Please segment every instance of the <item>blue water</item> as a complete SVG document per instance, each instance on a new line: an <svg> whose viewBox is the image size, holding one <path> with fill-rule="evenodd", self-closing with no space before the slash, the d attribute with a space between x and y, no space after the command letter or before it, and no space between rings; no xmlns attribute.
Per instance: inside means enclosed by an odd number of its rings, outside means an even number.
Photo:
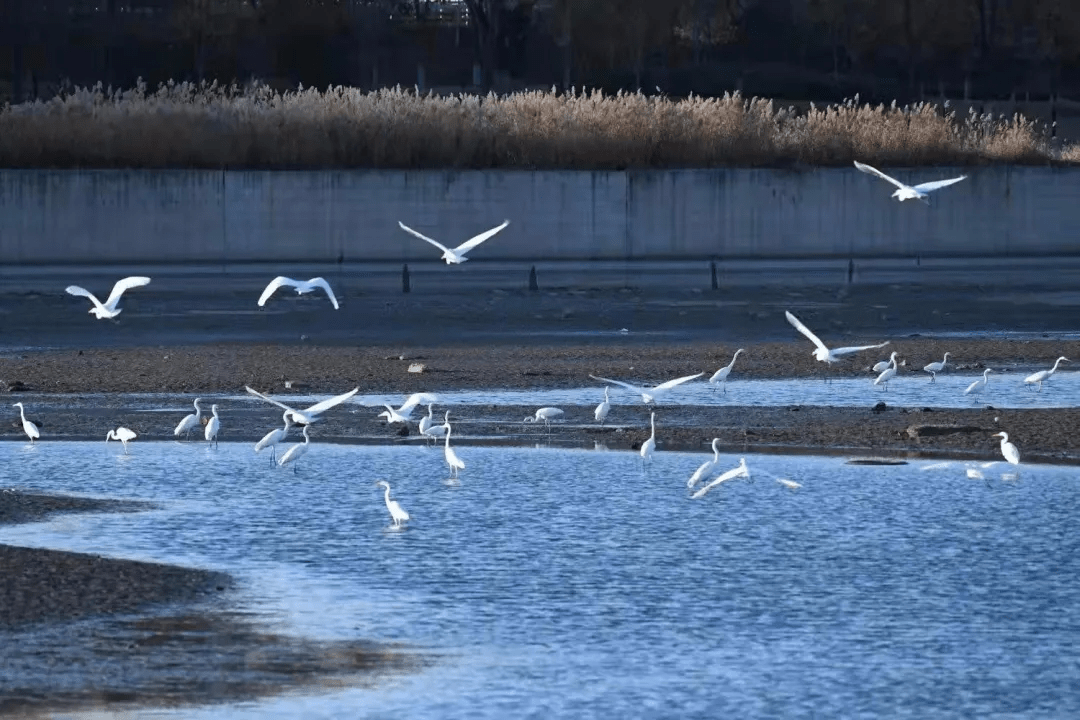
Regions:
<svg viewBox="0 0 1080 720"><path fill-rule="evenodd" d="M710 455L660 452L646 471L634 453L460 447L466 466L459 485L450 485L440 449L314 444L296 472L273 468L249 446L135 442L127 458L114 443L0 443L3 486L160 502L163 509L135 514L69 515L41 524L0 528L0 542L68 549L226 570L241 580L236 601L279 631L323 638L397 641L442 655L434 667L375 686L286 696L255 703L129 713L136 717L232 718L657 717L1076 717L1080 711L1080 541L1074 512L1080 501L1080 470L1067 467L923 462L898 466L847 465L842 458L746 456L755 481L731 480L699 500L689 500L685 478ZM394 496L413 517L404 530L393 531L376 479L389 479ZM717 472L737 465L739 455L722 455ZM802 483L794 491L775 481L781 477Z"/></svg>

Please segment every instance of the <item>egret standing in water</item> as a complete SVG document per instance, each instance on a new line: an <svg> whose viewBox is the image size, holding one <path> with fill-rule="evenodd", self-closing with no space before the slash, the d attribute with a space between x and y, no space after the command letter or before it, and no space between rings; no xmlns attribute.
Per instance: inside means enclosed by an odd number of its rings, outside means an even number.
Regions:
<svg viewBox="0 0 1080 720"><path fill-rule="evenodd" d="M718 463L719 459L719 448L720 438L713 438L712 443L713 459L702 464L691 476L688 480L687 485L688 489L691 489L707 475Z"/></svg>
<svg viewBox="0 0 1080 720"><path fill-rule="evenodd" d="M119 300L125 291L132 288L146 285L152 280L148 277L133 276L122 279L116 282L110 294L104 303L100 302L92 293L82 287L73 285L67 287L66 292L71 295L85 297L91 300L93 305L88 312L93 314L99 319L113 319L122 312L118 307Z"/></svg>
<svg viewBox="0 0 1080 720"><path fill-rule="evenodd" d="M1003 456L1007 462L1013 465L1018 465L1020 461L1020 455L1016 446L1012 443L1008 441L1008 434L1005 432L999 432L992 437L1001 437L1000 449Z"/></svg>
<svg viewBox="0 0 1080 720"><path fill-rule="evenodd" d="M276 460L276 446L285 440L292 425L291 414L287 411L283 415L284 427L272 430L268 433L255 445L254 450L257 454L267 447L271 448L271 465L275 464Z"/></svg>
<svg viewBox="0 0 1080 720"><path fill-rule="evenodd" d="M923 371L927 372L931 374L931 382L936 382L936 374L943 371L945 369L947 361L950 355L949 351L944 353L943 361L930 363L923 367Z"/></svg>
<svg viewBox="0 0 1080 720"><path fill-rule="evenodd" d="M433 442L437 442L437 438L445 435L449 426L449 410L446 410L444 417L444 424L432 425L425 431L423 431L423 435L427 438L431 439Z"/></svg>
<svg viewBox="0 0 1080 720"><path fill-rule="evenodd" d="M986 388L988 380L988 374L993 370L989 368L985 368L982 379L974 381L965 389L964 394L967 395L971 395L974 401L976 395L981 394Z"/></svg>
<svg viewBox="0 0 1080 720"><path fill-rule="evenodd" d="M454 450L450 445L451 427L448 421L445 424L445 434L444 457L446 462L450 468L451 476L451 480L457 480L459 471L465 468L464 462L459 458Z"/></svg>
<svg viewBox="0 0 1080 720"><path fill-rule="evenodd" d="M655 412L652 412L650 421L651 427L651 432L650 436L646 441L642 443L640 450L640 455L642 459L642 465L643 469L646 461L651 461L656 446L655 425Z"/></svg>
<svg viewBox="0 0 1080 720"><path fill-rule="evenodd" d="M121 427L109 431L105 439L106 443L110 440L118 440L122 443L124 454L129 454L128 447L128 442L136 438L137 434L133 431L125 427Z"/></svg>
<svg viewBox="0 0 1080 720"><path fill-rule="evenodd" d="M385 487L384 498L385 504L391 516L394 528L400 528L402 522L410 520L409 514L400 506L398 502L390 498L391 489L389 483L384 480L380 480L375 485Z"/></svg>
<svg viewBox="0 0 1080 720"><path fill-rule="evenodd" d="M888 382L896 376L898 368L897 367L896 360L897 352L892 352L890 359L891 367L881 372L879 376L874 380L874 385L883 385L887 392Z"/></svg>
<svg viewBox="0 0 1080 720"><path fill-rule="evenodd" d="M308 451L310 438L309 437L309 426L305 425L302 432L304 438L304 442L295 444L288 449L278 461L278 466L283 467L290 462L293 463L294 473L296 473L297 469L296 461Z"/></svg>
<svg viewBox="0 0 1080 720"><path fill-rule="evenodd" d="M730 363L726 366L719 369L708 381L710 384L722 386L726 394L726 383L727 379L730 374L738 356L744 349L739 348L734 354Z"/></svg>
<svg viewBox="0 0 1080 720"><path fill-rule="evenodd" d="M217 444L217 440L221 425L217 410L217 405L213 404L211 409L212 415L205 427L204 434L205 439L208 443L212 443L216 448Z"/></svg>
<svg viewBox="0 0 1080 720"><path fill-rule="evenodd" d="M928 193L964 180L968 176L962 176L944 180L932 181L913 186L906 185L871 166L855 161L854 164L856 168L865 173L870 174L885 180L897 187L892 196L901 202L911 199L917 199L929 205Z"/></svg>
<svg viewBox="0 0 1080 720"><path fill-rule="evenodd" d="M599 403L594 412L594 418L603 426L611 407L608 392L608 387L605 385L604 392L604 400L600 403Z"/></svg>
<svg viewBox="0 0 1080 720"><path fill-rule="evenodd" d="M420 419L418 426L418 430L421 436L426 436L433 423L433 404L427 404L428 410L428 414Z"/></svg>
<svg viewBox="0 0 1080 720"><path fill-rule="evenodd" d="M1038 384L1038 390L1041 391L1043 382L1047 381L1056 371L1061 362L1071 362L1064 356L1058 358L1051 369L1037 372L1032 374L1025 378L1024 384Z"/></svg>
<svg viewBox="0 0 1080 720"><path fill-rule="evenodd" d="M195 412L184 417L177 426L174 431L174 436L179 437L180 433L185 433L185 438L189 437L191 430L200 424L201 416L201 409L199 405L202 399L196 398L194 401Z"/></svg>
<svg viewBox="0 0 1080 720"><path fill-rule="evenodd" d="M17 402L12 406L20 408L20 416L24 432L29 437L32 444L38 439L40 438L40 433L36 424L26 418L22 402Z"/></svg>
<svg viewBox="0 0 1080 720"><path fill-rule="evenodd" d="M737 477L743 477L750 478L750 474L746 464L745 458L741 458L738 466L723 473L705 485L691 496L691 499L699 499L713 489L721 484Z"/></svg>
<svg viewBox="0 0 1080 720"><path fill-rule="evenodd" d="M537 410L534 416L527 417L523 419L523 423L534 423L543 420L547 429L550 430L550 421L554 418L564 415L564 411L558 408L550 407L544 407Z"/></svg>

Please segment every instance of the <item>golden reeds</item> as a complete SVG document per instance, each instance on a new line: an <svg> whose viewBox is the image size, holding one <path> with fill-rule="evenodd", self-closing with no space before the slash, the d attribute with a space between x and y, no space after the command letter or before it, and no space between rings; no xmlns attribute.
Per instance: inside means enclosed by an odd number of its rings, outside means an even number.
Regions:
<svg viewBox="0 0 1080 720"><path fill-rule="evenodd" d="M971 113L962 119L936 103L903 107L859 104L858 100L801 111L734 94L718 98L673 99L639 94L522 92L504 96L422 95L398 88L368 92L344 87L278 93L258 84L245 87L169 83L151 93L143 83L125 92L82 87L60 97L0 109L0 167L282 168L445 168L596 169L746 166L849 165L856 158L872 164L893 165L1078 162L1080 151L1075 146L1056 151L1035 123L1020 116L1009 118Z"/></svg>

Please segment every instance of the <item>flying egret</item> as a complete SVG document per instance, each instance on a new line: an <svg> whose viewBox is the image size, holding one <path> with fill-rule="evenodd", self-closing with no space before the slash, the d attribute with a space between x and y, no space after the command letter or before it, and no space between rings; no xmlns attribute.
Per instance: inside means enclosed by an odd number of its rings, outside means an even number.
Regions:
<svg viewBox="0 0 1080 720"><path fill-rule="evenodd" d="M109 431L105 440L106 444L110 440L118 440L122 443L124 454L128 454L128 442L136 438L137 434L133 431L125 427L118 427L117 429Z"/></svg>
<svg viewBox="0 0 1080 720"><path fill-rule="evenodd" d="M202 399L196 398L194 401L195 412L184 417L177 426L174 431L174 436L178 436L184 432L186 439L190 434L191 430L200 424L201 416L201 409L199 405Z"/></svg>
<svg viewBox="0 0 1080 720"><path fill-rule="evenodd" d="M930 363L923 367L923 371L927 372L931 374L931 382L936 382L936 374L943 371L945 369L947 361L950 355L949 351L944 353L943 361Z"/></svg>
<svg viewBox="0 0 1080 720"><path fill-rule="evenodd" d="M993 370L987 367L984 371L982 379L974 381L965 389L964 394L967 395L972 395L974 400L974 396L983 392L986 387L988 379L988 374Z"/></svg>
<svg viewBox="0 0 1080 720"><path fill-rule="evenodd" d="M1024 384L1038 384L1038 390L1041 391L1043 382L1047 381L1056 371L1061 362L1071 362L1068 358L1061 356L1056 361L1051 369L1037 372L1030 375L1024 379Z"/></svg>
<svg viewBox="0 0 1080 720"><path fill-rule="evenodd" d="M534 416L527 417L523 419L523 423L534 423L543 420L547 429L550 430L550 420L564 414L563 410L553 407L544 407L537 410Z"/></svg>
<svg viewBox="0 0 1080 720"><path fill-rule="evenodd" d="M596 406L594 413L594 418L603 425L611 408L609 396L608 386L604 386L604 400Z"/></svg>
<svg viewBox="0 0 1080 720"><path fill-rule="evenodd" d="M731 361L727 366L723 367L716 371L713 376L709 378L708 383L715 385L721 385L726 393L726 381L731 372L734 365L739 354L745 351L740 348L734 354Z"/></svg>
<svg viewBox="0 0 1080 720"><path fill-rule="evenodd" d="M387 403L381 403L382 406L386 408L386 411L379 413L378 417L385 417L388 424L397 423L397 422L406 423L411 419L412 412L419 404L423 403L427 404L437 402L439 398L435 395L430 393L414 393L407 398L405 402L397 410ZM370 407L374 403L365 403L365 405Z"/></svg>
<svg viewBox="0 0 1080 720"><path fill-rule="evenodd" d="M883 385L887 392L888 382L896 376L898 370L896 361L896 357L898 353L894 351L891 354L890 360L891 366L880 373L878 377L874 381L873 385Z"/></svg>
<svg viewBox="0 0 1080 720"><path fill-rule="evenodd" d="M665 394L673 388L681 384L700 377L704 375L704 372L693 375L679 378L662 383L651 388L642 387L625 382L596 376L589 375L591 379L615 384L628 389L636 393L640 393L644 403L655 403Z"/></svg>
<svg viewBox="0 0 1080 720"><path fill-rule="evenodd" d="M749 478L750 474L746 464L745 458L741 458L738 466L719 475L692 495L690 499L699 499L716 487L725 482L738 477L744 477Z"/></svg>
<svg viewBox="0 0 1080 720"><path fill-rule="evenodd" d="M423 434L426 437L430 438L434 441L437 441L437 438L445 435L449 426L449 410L446 410L444 418L444 424L433 425L426 430Z"/></svg>
<svg viewBox="0 0 1080 720"><path fill-rule="evenodd" d="M917 199L929 205L928 193L959 182L966 179L966 175L945 180L933 181L911 186L905 184L868 165L855 161L854 164L856 168L865 173L876 176L889 182L897 187L892 196L902 202L911 199Z"/></svg>
<svg viewBox="0 0 1080 720"><path fill-rule="evenodd" d="M423 240L443 251L441 258L448 264L458 264L468 261L466 254L508 226L510 220L506 220L500 225L476 236L456 247L451 249L432 239L410 228L399 221L399 225L402 229L418 238Z"/></svg>
<svg viewBox="0 0 1080 720"><path fill-rule="evenodd" d="M1020 455L1016 446L1012 443L1008 441L1008 434L1005 432L999 432L992 436L1001 438L1000 447L1001 452L1006 461L1013 465L1018 465L1020 461Z"/></svg>
<svg viewBox="0 0 1080 720"><path fill-rule="evenodd" d="M454 450L450 445L451 427L448 421L444 424L445 430L445 434L444 457L450 469L451 475L451 479L458 479L458 471L465 468L464 462L459 458Z"/></svg>
<svg viewBox="0 0 1080 720"><path fill-rule="evenodd" d="M285 286L293 287L298 295L310 293L319 288L325 291L335 310L339 309L339 304L328 282L323 277L316 277L306 281L297 280L282 276L278 276L271 281L264 290L258 301L258 306L263 307L266 302L280 287Z"/></svg>
<svg viewBox="0 0 1080 720"><path fill-rule="evenodd" d="M640 450L640 455L642 459L642 464L643 468L646 461L651 461L656 446L655 429L655 412L652 412L650 421L651 427L651 432L650 436L646 441L642 443Z"/></svg>
<svg viewBox="0 0 1080 720"><path fill-rule="evenodd" d="M23 429L33 444L40 436L40 432L36 424L26 418L22 402L17 402L12 406L20 408L20 415Z"/></svg>
<svg viewBox="0 0 1080 720"><path fill-rule="evenodd" d="M296 410L249 387L245 386L247 392L281 408L287 411L292 417L294 424L305 425L315 422L322 413L354 396L359 391L358 387L344 394L327 399L313 405L303 410Z"/></svg>
<svg viewBox="0 0 1080 720"><path fill-rule="evenodd" d="M287 410L283 415L284 427L275 429L266 434L254 447L254 452L259 453L263 449L269 447L271 450L271 464L273 465L276 461L276 449L277 445L285 440L292 425L292 419L290 414Z"/></svg>
<svg viewBox="0 0 1080 720"><path fill-rule="evenodd" d="M211 409L212 415L205 427L204 436L206 441L217 445L217 437L220 430L220 421L217 410L217 405L213 404Z"/></svg>
<svg viewBox="0 0 1080 720"><path fill-rule="evenodd" d="M719 448L720 438L714 438L711 445L713 453L713 459L702 464L691 476L687 482L688 489L691 489L699 482L718 464L719 458Z"/></svg>
<svg viewBox="0 0 1080 720"><path fill-rule="evenodd" d="M818 361L830 364L840 361L846 355L866 350L880 348L888 345L889 341L873 345L846 347L831 349L824 345L822 341L789 311L785 311L785 315L790 324L813 343L816 347L812 354Z"/></svg>
<svg viewBox="0 0 1080 720"><path fill-rule="evenodd" d="M297 470L296 460L307 452L310 443L309 432L309 426L305 425L302 430L302 434L304 438L304 442L295 444L288 449L277 462L279 467L283 467L290 462L294 463L293 468L295 474Z"/></svg>
<svg viewBox="0 0 1080 720"><path fill-rule="evenodd" d="M391 489L389 483L384 480L380 480L375 485L385 487L384 500L387 508L390 513L393 523L394 528L400 528L402 522L410 520L410 516L400 505L397 501L391 500L390 495Z"/></svg>
<svg viewBox="0 0 1080 720"><path fill-rule="evenodd" d="M85 297L91 300L93 306L88 312L93 314L99 319L112 319L122 312L117 306L121 297L126 290L147 284L152 280L148 277L134 276L124 278L116 282L106 301L102 303L89 291L79 286L73 285L67 287L66 292L71 295Z"/></svg>

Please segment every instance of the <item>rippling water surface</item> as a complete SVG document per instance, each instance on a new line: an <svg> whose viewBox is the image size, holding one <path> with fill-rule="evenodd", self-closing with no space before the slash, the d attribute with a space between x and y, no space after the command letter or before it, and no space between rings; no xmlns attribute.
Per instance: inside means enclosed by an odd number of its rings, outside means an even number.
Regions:
<svg viewBox="0 0 1080 720"><path fill-rule="evenodd" d="M462 447L466 468L458 485L449 485L441 451L423 448L313 445L296 472L273 468L249 446L135 442L127 458L114 443L0 443L5 486L100 496L157 500L163 509L144 513L64 516L43 524L0 528L0 541L224 569L240 579L239 602L279 630L306 636L397 641L441 654L435 667L370 688L338 690L237 705L135 712L140 717L256 718L273 717L914 717L1076 717L1080 709L1080 535L1076 531L1080 470L1056 466L982 467L957 462L892 466L849 465L831 458L746 456L755 479L726 482L698 501L689 499L685 479L708 455L660 452L644 472L635 453ZM386 478L413 521L394 532L375 479ZM739 457L724 455L718 468L734 467ZM789 490L777 478L796 480L803 487Z"/></svg>

